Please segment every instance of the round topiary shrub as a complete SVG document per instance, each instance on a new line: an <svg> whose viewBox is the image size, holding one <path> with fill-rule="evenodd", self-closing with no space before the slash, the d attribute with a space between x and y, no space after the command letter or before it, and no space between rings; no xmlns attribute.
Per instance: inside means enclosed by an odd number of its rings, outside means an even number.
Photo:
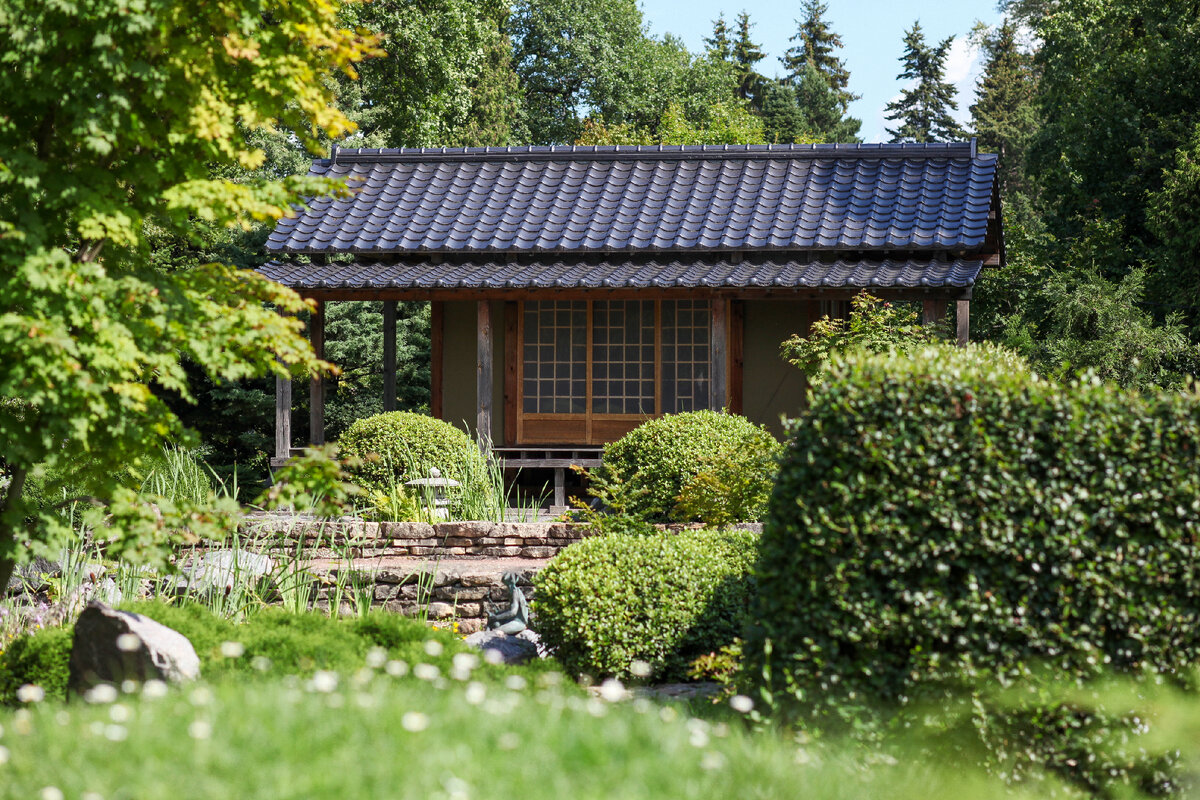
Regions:
<svg viewBox="0 0 1200 800"><path fill-rule="evenodd" d="M692 531L679 534L660 533L644 536L609 535L587 539L562 550L536 577L535 628L569 674L628 677L635 661L646 662L657 677L680 677L686 664L696 656L719 649L741 634L752 586L748 571L756 559L758 535L745 531Z"/></svg>
<svg viewBox="0 0 1200 800"><path fill-rule="evenodd" d="M430 468L439 468L443 477L459 481L462 485L457 493L451 492L452 500L467 497L474 501L484 498L491 504L498 503L488 466L477 445L462 431L448 423L429 416L408 412L390 412L354 421L339 440L341 455L356 458L360 463L350 470L356 481L365 488L386 493L412 479L428 477Z"/></svg>
<svg viewBox="0 0 1200 800"><path fill-rule="evenodd" d="M31 684L42 688L48 700L65 700L68 681L68 663L73 641L73 629L68 627L51 627L26 633L9 642L0 654L0 705L19 705L17 694L21 686Z"/></svg>
<svg viewBox="0 0 1200 800"><path fill-rule="evenodd" d="M803 416L793 422L763 533L757 596L745 648L747 675L762 676L762 690L782 716L812 724L860 726L873 710L898 706L951 683L977 687L1025 679L1041 666L1070 681L1083 681L1106 671L1173 673L1200 658L1200 400L1196 393L1129 393L1088 379L1065 384L1040 379L1017 357L994 348L930 347L905 355L850 356L831 367ZM1045 708L1021 717L1023 730L1010 715L980 716L983 741L1004 739L1008 754L1024 764L1077 764L1079 782L1129 778L1135 769L1126 764L1102 775L1103 759L1065 757L1063 753L1095 751L1075 735L1092 726L1083 716Z"/></svg>
<svg viewBox="0 0 1200 800"><path fill-rule="evenodd" d="M649 421L604 448L602 469L627 483L633 506L627 510L655 521L728 523L760 520L772 487L780 445L766 429L739 416L705 410L664 416Z"/></svg>

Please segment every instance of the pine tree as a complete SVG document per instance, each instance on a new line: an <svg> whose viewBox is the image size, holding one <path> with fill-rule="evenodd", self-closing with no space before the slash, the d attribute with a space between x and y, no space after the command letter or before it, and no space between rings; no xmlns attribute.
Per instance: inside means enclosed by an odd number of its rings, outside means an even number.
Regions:
<svg viewBox="0 0 1200 800"><path fill-rule="evenodd" d="M960 140L967 135L950 114L958 108L955 98L955 87L944 80L945 60L954 37L949 37L933 48L926 44L919 22L914 22L913 26L905 35L905 53L900 59L904 68L897 79L916 82L914 86L903 90L900 100L888 104L886 119L901 123L896 129L888 128L894 142L914 142L921 143Z"/></svg>
<svg viewBox="0 0 1200 800"><path fill-rule="evenodd" d="M796 21L798 31L788 40L799 44L788 49L780 60L787 71L786 79L794 86L798 86L803 78L806 65L811 64L823 75L827 83L837 97L843 113L848 110L849 104L860 97L848 91L849 72L842 59L835 56L833 51L844 46L841 37L832 31L824 17L828 9L827 5L819 0L805 0L803 7L804 18Z"/></svg>
<svg viewBox="0 0 1200 800"><path fill-rule="evenodd" d="M796 100L805 122L809 137L815 141L835 143L857 142L861 121L845 115L838 93L829 84L825 76L816 65L811 63L806 65L795 87Z"/></svg>
<svg viewBox="0 0 1200 800"><path fill-rule="evenodd" d="M722 12L713 23L713 35L703 40L709 54L722 61L733 61L733 42L731 36L731 30Z"/></svg>
<svg viewBox="0 0 1200 800"><path fill-rule="evenodd" d="M1025 177L1025 154L1030 140L1038 124L1033 99L1037 84L1032 55L1022 50L1017 39L1017 25L1006 19L998 29L977 28L975 36L986 56L986 63L979 83L976 103L970 107L973 127L981 148L1001 154L1000 173L1001 187L1007 198L1019 196L1026 200L1031 187Z"/></svg>
<svg viewBox="0 0 1200 800"><path fill-rule="evenodd" d="M747 12L743 11L737 16L737 38L732 45L732 57L739 70L739 83L737 94L741 99L761 102L761 95L765 80L753 67L765 57L760 45L752 41L750 37L751 23Z"/></svg>

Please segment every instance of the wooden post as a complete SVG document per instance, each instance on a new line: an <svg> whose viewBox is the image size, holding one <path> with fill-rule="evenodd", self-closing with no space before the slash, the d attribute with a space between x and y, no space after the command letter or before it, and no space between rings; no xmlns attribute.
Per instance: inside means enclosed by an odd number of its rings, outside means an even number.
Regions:
<svg viewBox="0 0 1200 800"><path fill-rule="evenodd" d="M504 307L504 350L505 354L504 373L504 422L503 439L506 445L515 445L517 440L517 416L518 382L520 378L521 357L520 344L518 340L518 325L520 306L518 302L505 302Z"/></svg>
<svg viewBox="0 0 1200 800"><path fill-rule="evenodd" d="M709 405L712 410L719 410L725 407L727 398L727 300L718 297L712 300L711 333L710 400Z"/></svg>
<svg viewBox="0 0 1200 800"><path fill-rule="evenodd" d="M431 414L436 418L441 419L443 415L443 395L444 303L440 301L431 301L430 306L431 342L431 397L430 402Z"/></svg>
<svg viewBox="0 0 1200 800"><path fill-rule="evenodd" d="M396 300L384 300L383 305L383 373L384 377L383 398L383 408L385 412L396 411L397 390L396 383Z"/></svg>
<svg viewBox="0 0 1200 800"><path fill-rule="evenodd" d="M923 303L923 317L922 321L925 326L939 324L946 317L947 311L947 302L944 300L925 300Z"/></svg>
<svg viewBox="0 0 1200 800"><path fill-rule="evenodd" d="M324 377L319 374L313 376L310 381L310 442L314 445L321 445L325 443L324 430ZM324 359L325 319L325 302L319 299L310 317L309 328L309 339L315 355L318 359Z"/></svg>
<svg viewBox="0 0 1200 800"><path fill-rule="evenodd" d="M970 319L970 300L957 300L956 316L957 340L958 346L963 347L967 345L969 341Z"/></svg>
<svg viewBox="0 0 1200 800"><path fill-rule="evenodd" d="M740 300L731 300L729 310L729 338L730 344L728 386L728 406L731 413L738 414L744 413L743 381L744 371L744 303Z"/></svg>
<svg viewBox="0 0 1200 800"><path fill-rule="evenodd" d="M281 465L290 458L291 442L291 423L292 383L290 379L276 376L275 449L275 457L276 465Z"/></svg>
<svg viewBox="0 0 1200 800"><path fill-rule="evenodd" d="M491 440L493 365L492 328L490 300L479 300L477 304L477 405L478 409L476 434L481 444L489 445Z"/></svg>

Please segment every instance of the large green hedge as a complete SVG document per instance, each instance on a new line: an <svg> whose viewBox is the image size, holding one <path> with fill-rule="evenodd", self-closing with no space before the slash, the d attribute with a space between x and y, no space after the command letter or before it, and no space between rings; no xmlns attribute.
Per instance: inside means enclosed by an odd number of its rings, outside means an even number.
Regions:
<svg viewBox="0 0 1200 800"><path fill-rule="evenodd" d="M741 633L752 587L749 570L756 557L758 535L744 531L692 531L679 534L661 532L645 536L611 535L586 539L562 551L534 578L537 591L534 627L570 675L628 677L634 661L644 661L658 677L678 677L690 659L728 644Z"/></svg>
<svg viewBox="0 0 1200 800"><path fill-rule="evenodd" d="M654 521L701 521L717 523L758 520L765 509L774 476L775 460L782 447L767 430L739 416L705 410L669 415L648 421L603 449L604 469L629 483L634 501L632 511Z"/></svg>
<svg viewBox="0 0 1200 800"><path fill-rule="evenodd" d="M929 347L910 355L852 356L833 366L802 417L793 421L764 532L754 619L746 645L748 674L759 677L766 696L788 717L840 717L857 725L867 708L902 703L941 681L983 682L1016 679L1038 665L1081 681L1105 670L1173 672L1200 657L1200 397L1196 393L1136 395L1088 379L1067 384L1038 379L1020 359L990 348ZM1014 747L1041 747L1033 738Z"/></svg>
<svg viewBox="0 0 1200 800"><path fill-rule="evenodd" d="M478 446L463 432L449 423L422 414L396 411L356 420L339 439L341 455L358 459L360 463L350 471L357 482L369 489L385 492L412 479L428 477L430 468L438 468L442 475L464 484L462 491L477 496L495 492L488 482L488 468Z"/></svg>

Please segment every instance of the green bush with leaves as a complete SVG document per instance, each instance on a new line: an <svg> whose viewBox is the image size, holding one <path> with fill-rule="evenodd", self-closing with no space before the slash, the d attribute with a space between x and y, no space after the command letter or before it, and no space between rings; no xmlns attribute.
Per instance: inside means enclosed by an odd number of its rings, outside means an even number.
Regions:
<svg viewBox="0 0 1200 800"><path fill-rule="evenodd" d="M863 291L851 299L851 312L848 319L832 319L827 316L813 323L812 330L806 336L794 335L780 345L782 357L804 372L813 381L819 380L822 371L836 354L858 350L877 353L893 351L906 352L948 337L944 322L937 325L922 325L915 307L894 305Z"/></svg>
<svg viewBox="0 0 1200 800"><path fill-rule="evenodd" d="M758 535L745 531L703 531L636 536L616 535L589 538L562 551L536 577L535 628L569 674L630 677L635 661L645 662L656 677L682 677L690 659L730 644L742 631L753 585L748 572L757 555Z"/></svg>
<svg viewBox="0 0 1200 800"><path fill-rule="evenodd" d="M65 699L68 680L68 664L73 638L73 628L53 627L24 634L11 641L0 653L0 705L14 705L18 703L17 693L21 686L31 684L41 687L48 699Z"/></svg>
<svg viewBox="0 0 1200 800"><path fill-rule="evenodd" d="M449 423L423 414L396 411L358 420L350 425L339 441L343 456L356 458L360 463L351 470L356 480L367 489L388 494L409 480L428 477L431 468L439 469L443 477L456 480L463 484L457 495L490 496L496 493L489 476L487 463L476 444L463 432Z"/></svg>
<svg viewBox="0 0 1200 800"><path fill-rule="evenodd" d="M620 477L629 484L629 511L655 521L699 521L715 523L757 521L762 505L760 500L769 494L774 476L774 459L782 448L766 429L740 416L703 410L670 415L649 421L604 448L602 470ZM729 464L746 467L749 471L738 478L750 481L747 486L735 486L727 477ZM734 490L722 501L712 496L723 492L723 485ZM690 483L692 487L682 506L679 499ZM709 473L710 480L697 483L700 473ZM719 519L709 518L709 511L716 509Z"/></svg>
<svg viewBox="0 0 1200 800"><path fill-rule="evenodd" d="M1171 674L1200 659L1200 548L1200 396L1196 392L1135 394L1093 379L1063 384L1039 378L1017 357L996 348L929 347L910 354L854 355L833 364L802 417L794 421L764 530L756 602L746 646L747 673L760 681L762 696L785 720L856 727L947 682L976 686L1022 680L1039 664L1080 682L1107 670ZM1103 774L1089 758L1088 722L1067 710L1030 706L1018 722L980 710L980 736L1027 763L1052 764L1082 782L1145 778L1146 764L1130 763ZM1001 728L1021 734L997 736Z"/></svg>

